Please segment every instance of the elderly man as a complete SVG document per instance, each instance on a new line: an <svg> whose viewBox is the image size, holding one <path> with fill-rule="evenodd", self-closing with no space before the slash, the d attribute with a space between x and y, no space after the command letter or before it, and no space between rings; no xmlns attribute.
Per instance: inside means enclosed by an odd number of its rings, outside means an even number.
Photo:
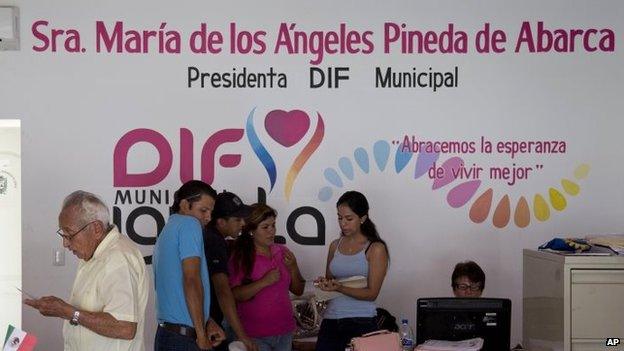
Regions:
<svg viewBox="0 0 624 351"><path fill-rule="evenodd" d="M148 282L144 260L136 245L109 222L109 209L96 195L82 191L75 191L64 200L59 217L59 228L57 232L62 238L64 246L80 259L69 302L53 296L47 296L39 299L25 300L26 304L35 308L43 315L65 319L63 327L64 349L82 351L126 350L131 351L144 350L143 336L145 311L148 298Z"/></svg>

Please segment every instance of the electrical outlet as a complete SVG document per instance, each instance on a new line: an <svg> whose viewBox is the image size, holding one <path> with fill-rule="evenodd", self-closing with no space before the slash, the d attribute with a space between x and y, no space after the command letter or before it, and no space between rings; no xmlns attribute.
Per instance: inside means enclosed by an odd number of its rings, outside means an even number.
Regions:
<svg viewBox="0 0 624 351"><path fill-rule="evenodd" d="M65 264L65 251L66 250L57 248L53 250L53 265L56 266L64 266Z"/></svg>

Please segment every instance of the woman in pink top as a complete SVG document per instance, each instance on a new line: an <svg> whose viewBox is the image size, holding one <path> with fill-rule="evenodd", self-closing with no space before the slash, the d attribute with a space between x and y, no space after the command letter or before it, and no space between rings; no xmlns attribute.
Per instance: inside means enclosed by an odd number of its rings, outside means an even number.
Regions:
<svg viewBox="0 0 624 351"><path fill-rule="evenodd" d="M289 290L296 295L302 295L305 282L300 273L295 256L284 246L273 243L276 231L275 224L277 214L275 210L264 204L253 204L250 216L245 219L245 226L241 234L237 239L229 262L230 282L234 296L237 301L238 314L245 330L253 338L259 347L259 351L290 351L292 347L292 338L296 325L289 296Z"/></svg>

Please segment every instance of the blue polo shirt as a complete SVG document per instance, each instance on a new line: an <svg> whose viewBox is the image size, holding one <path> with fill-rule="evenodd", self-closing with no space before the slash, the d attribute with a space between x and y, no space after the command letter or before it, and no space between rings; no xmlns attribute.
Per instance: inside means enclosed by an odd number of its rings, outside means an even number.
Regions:
<svg viewBox="0 0 624 351"><path fill-rule="evenodd" d="M194 327L186 302L183 285L182 261L187 258L199 257L201 264L201 277L204 293L204 318L208 321L210 308L210 285L207 265L204 250L201 224L195 217L176 214L172 214L159 236L154 248L153 259L154 278L156 293L156 299L157 319L159 323L166 322L186 325Z"/></svg>

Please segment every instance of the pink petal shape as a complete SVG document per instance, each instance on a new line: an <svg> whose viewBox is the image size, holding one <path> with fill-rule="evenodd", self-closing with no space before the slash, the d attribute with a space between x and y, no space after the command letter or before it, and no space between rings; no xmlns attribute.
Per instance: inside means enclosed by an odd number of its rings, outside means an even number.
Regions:
<svg viewBox="0 0 624 351"><path fill-rule="evenodd" d="M454 187L447 195L447 201L451 207L456 208L462 207L464 205L472 198L478 189L481 184L481 180L474 180L465 182Z"/></svg>
<svg viewBox="0 0 624 351"><path fill-rule="evenodd" d="M282 110L273 110L266 115L265 122L265 127L270 137L283 146L289 147L299 142L308 131L310 124L310 119L306 112L299 110L286 111Z"/></svg>
<svg viewBox="0 0 624 351"><path fill-rule="evenodd" d="M443 176L439 178L435 178L432 186L432 190L438 189L454 181L458 177L453 173L457 173L460 167L463 163L463 160L459 157L452 157L443 163L441 167L444 171Z"/></svg>
<svg viewBox="0 0 624 351"><path fill-rule="evenodd" d="M492 188L489 188L475 201L471 207L469 214L470 219L475 223L482 223L488 217L489 211L491 207L493 192Z"/></svg>

